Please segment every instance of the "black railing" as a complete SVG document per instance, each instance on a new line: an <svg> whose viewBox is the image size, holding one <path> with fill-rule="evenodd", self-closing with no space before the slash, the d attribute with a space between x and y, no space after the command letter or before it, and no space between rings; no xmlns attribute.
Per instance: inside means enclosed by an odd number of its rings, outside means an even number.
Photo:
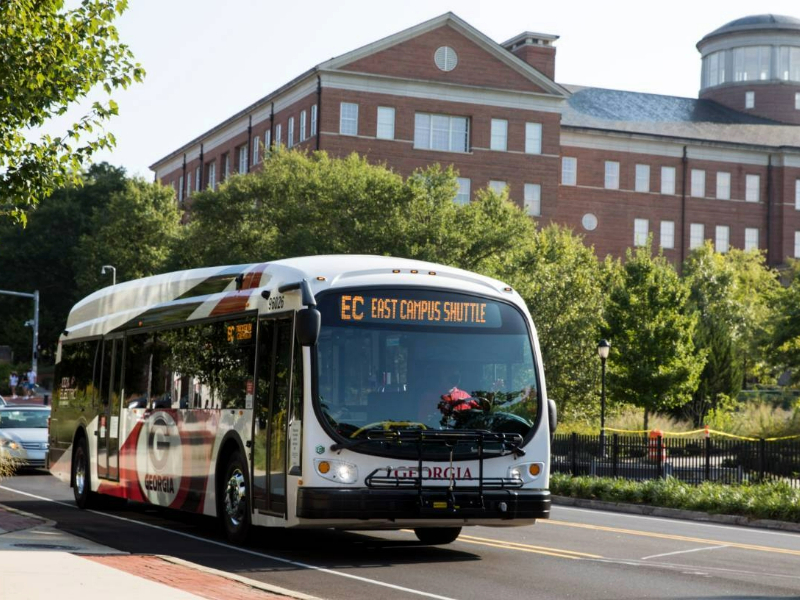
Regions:
<svg viewBox="0 0 800 600"><path fill-rule="evenodd" d="M800 439L771 441L708 437L689 439L678 437L662 437L607 435L604 440L598 435L556 434L552 443L551 472L556 473L626 478L633 480L646 480L670 476L688 483L696 484L706 481L733 483L783 481L800 489Z"/></svg>

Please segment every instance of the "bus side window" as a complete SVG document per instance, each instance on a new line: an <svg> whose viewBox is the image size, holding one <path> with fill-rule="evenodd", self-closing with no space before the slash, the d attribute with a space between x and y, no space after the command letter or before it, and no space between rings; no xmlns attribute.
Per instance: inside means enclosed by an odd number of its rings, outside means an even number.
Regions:
<svg viewBox="0 0 800 600"><path fill-rule="evenodd" d="M123 384L124 388L123 406L130 409L135 408L144 408L148 406L149 396L151 345L151 336L147 334L127 335L125 342L125 350Z"/></svg>
<svg viewBox="0 0 800 600"><path fill-rule="evenodd" d="M58 366L58 380L54 403L60 407L65 406L86 409L93 405L94 399L93 372L98 350L99 341L88 341L62 345L61 361Z"/></svg>

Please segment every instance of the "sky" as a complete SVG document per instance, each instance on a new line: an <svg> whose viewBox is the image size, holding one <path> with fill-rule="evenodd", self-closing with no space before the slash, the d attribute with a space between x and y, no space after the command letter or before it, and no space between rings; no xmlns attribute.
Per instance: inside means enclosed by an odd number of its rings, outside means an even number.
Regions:
<svg viewBox="0 0 800 600"><path fill-rule="evenodd" d="M148 74L143 82L113 94L121 113L106 125L117 139L116 147L95 157L126 168L129 174L154 178L148 166L319 63L450 11L499 44L524 31L557 34L556 82L696 98L700 80L700 57L695 44L706 34L735 19L748 15L769 13L800 17L799 0L766 0L759 2L736 0L674 0L663 2L618 0L482 1L404 0L394 3L377 0L309 0L289 2L258 0L129 0L129 9L115 21L122 42L127 43ZM99 90L58 120L51 121L45 130L56 135L83 113L92 100L106 97Z"/></svg>

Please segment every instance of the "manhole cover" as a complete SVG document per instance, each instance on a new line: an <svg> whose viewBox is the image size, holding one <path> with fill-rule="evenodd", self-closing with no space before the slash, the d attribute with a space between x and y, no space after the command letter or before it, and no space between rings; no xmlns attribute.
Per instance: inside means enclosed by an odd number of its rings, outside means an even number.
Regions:
<svg viewBox="0 0 800 600"><path fill-rule="evenodd" d="M47 550L55 550L72 551L80 549L73 546L56 544L40 543L19 543L15 544L12 544L13 547L30 549Z"/></svg>

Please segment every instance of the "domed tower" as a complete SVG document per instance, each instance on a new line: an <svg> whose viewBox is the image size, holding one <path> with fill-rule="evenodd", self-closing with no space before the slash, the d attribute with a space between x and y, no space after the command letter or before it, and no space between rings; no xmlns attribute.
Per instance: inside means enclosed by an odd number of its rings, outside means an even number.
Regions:
<svg viewBox="0 0 800 600"><path fill-rule="evenodd" d="M790 124L800 125L800 19L786 16L766 14L745 17L733 21L706 35L697 45L702 57L702 72L700 98L713 100L736 110Z"/></svg>

